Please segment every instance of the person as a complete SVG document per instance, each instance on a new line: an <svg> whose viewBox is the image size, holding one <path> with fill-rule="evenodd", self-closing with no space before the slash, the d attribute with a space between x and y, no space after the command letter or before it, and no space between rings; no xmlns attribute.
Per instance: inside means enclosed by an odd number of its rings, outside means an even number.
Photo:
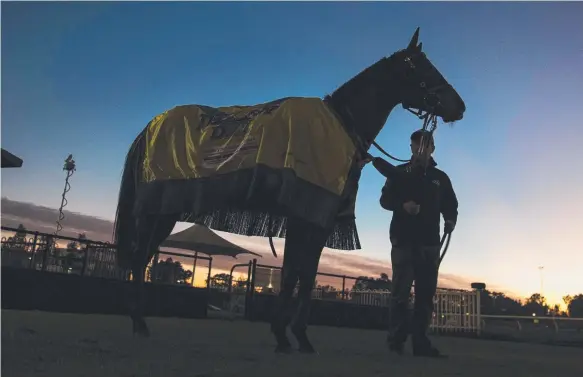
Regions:
<svg viewBox="0 0 583 377"><path fill-rule="evenodd" d="M419 130L410 135L412 156L410 162L395 167L396 174L388 177L383 188L380 203L383 208L394 213L390 224L391 260L393 273L390 321L388 341L390 350L399 354L403 353L408 334L412 334L413 356L444 357L431 343L427 334L433 312L433 298L436 292L440 254L440 213L445 218L444 232L449 233L455 229L458 213L458 202L450 180L447 174L436 167L436 163L432 156L435 149L433 137L428 131ZM412 323L409 322L409 303L411 288L414 283L415 296Z"/></svg>

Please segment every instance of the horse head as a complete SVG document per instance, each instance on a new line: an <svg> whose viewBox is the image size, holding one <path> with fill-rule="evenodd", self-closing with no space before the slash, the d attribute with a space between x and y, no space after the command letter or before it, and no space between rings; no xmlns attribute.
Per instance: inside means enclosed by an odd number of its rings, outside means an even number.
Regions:
<svg viewBox="0 0 583 377"><path fill-rule="evenodd" d="M364 149L368 148L385 124L390 113L398 104L420 116L424 114L442 118L444 122L453 122L462 119L466 108L464 102L458 93L426 56L419 41L419 29L418 27L407 47L381 59L358 74L340 87L325 99L336 112L347 129L358 138Z"/></svg>
<svg viewBox="0 0 583 377"><path fill-rule="evenodd" d="M454 122L462 119L466 108L464 101L454 88L431 62L422 50L422 43L418 43L419 39L419 28L417 28L407 48L399 52L395 55L402 59L403 82L402 103L403 107L407 109L417 109L424 112L441 117L444 122Z"/></svg>

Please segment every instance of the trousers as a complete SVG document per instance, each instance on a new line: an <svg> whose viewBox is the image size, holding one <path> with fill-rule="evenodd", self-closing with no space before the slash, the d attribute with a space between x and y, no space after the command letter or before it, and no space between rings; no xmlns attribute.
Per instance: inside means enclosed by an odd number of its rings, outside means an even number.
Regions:
<svg viewBox="0 0 583 377"><path fill-rule="evenodd" d="M431 344L427 334L433 312L433 298L436 293L440 253L440 246L409 246L393 245L391 252L392 267L393 273L391 304L390 309L389 342L403 343L407 340L408 334L412 334L413 348L423 349L428 348ZM411 319L409 307L413 282L414 283L414 296L413 314Z"/></svg>

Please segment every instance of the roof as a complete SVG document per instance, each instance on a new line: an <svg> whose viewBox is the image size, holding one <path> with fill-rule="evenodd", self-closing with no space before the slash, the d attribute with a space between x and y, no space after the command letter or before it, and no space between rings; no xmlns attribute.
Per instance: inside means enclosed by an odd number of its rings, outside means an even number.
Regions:
<svg viewBox="0 0 583 377"><path fill-rule="evenodd" d="M176 248L188 250L212 256L221 255L235 257L240 254L250 254L260 256L260 255L238 246L224 239L205 226L194 224L193 226L180 232L170 235L160 246L165 247Z"/></svg>
<svg viewBox="0 0 583 377"><path fill-rule="evenodd" d="M1 168L19 168L23 165L23 160L17 157L11 153L3 149L1 149Z"/></svg>

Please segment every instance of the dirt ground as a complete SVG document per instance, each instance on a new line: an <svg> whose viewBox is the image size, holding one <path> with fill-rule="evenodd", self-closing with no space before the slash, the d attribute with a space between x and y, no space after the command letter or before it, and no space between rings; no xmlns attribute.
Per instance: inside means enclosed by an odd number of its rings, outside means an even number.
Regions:
<svg viewBox="0 0 583 377"><path fill-rule="evenodd" d="M405 376L524 377L558 377L583 376L583 349L564 347L442 337L434 339L435 344L451 356L447 359L431 360L389 354L384 344L385 334L380 331L368 331L327 327L311 327L311 335L320 355L277 355L273 353L273 344L267 324L222 320L198 320L149 318L152 337L146 340L132 337L129 319L121 316L80 315L2 310L2 377L52 376L61 377L107 376L112 377L149 376L172 377L199 376L282 377L319 376L331 377L350 376Z"/></svg>

